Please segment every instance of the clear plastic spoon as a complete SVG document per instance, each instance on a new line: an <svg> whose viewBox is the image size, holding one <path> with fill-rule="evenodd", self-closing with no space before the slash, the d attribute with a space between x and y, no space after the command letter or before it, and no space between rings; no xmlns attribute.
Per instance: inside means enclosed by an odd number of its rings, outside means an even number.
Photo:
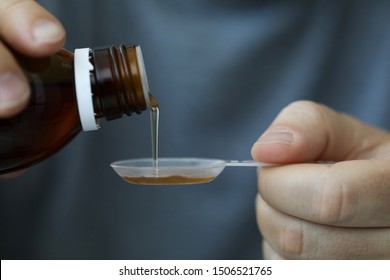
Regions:
<svg viewBox="0 0 390 280"><path fill-rule="evenodd" d="M193 158L159 158L157 167L154 166L152 159L148 158L142 159L135 159L118 161L111 163L111 166L126 182L135 184L158 185L191 184L207 183L213 180L223 171L226 166L245 167L261 167L274 166L274 164L256 162L251 160L245 161L238 161L236 160L228 161L217 159Z"/></svg>

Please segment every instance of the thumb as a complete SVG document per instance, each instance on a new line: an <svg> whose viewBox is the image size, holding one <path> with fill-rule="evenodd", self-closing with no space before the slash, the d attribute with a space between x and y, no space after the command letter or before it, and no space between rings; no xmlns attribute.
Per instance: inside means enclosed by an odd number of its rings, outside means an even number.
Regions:
<svg viewBox="0 0 390 280"><path fill-rule="evenodd" d="M390 135L385 132L367 125L347 115L335 111L325 106L308 101L297 101L284 108L268 128L252 147L252 157L257 161L276 163L292 163L318 161L342 161L346 160L374 158L379 156L389 158L390 156L383 146L389 143L390 139ZM384 154L379 151L386 151Z"/></svg>

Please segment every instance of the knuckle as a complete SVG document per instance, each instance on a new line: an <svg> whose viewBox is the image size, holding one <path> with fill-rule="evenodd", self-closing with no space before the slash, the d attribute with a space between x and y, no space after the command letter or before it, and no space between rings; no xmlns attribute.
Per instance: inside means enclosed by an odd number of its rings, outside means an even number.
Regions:
<svg viewBox="0 0 390 280"><path fill-rule="evenodd" d="M280 256L287 259L298 259L302 258L303 254L304 242L304 234L302 225L298 222L284 225L281 229L278 236L276 245Z"/></svg>
<svg viewBox="0 0 390 280"><path fill-rule="evenodd" d="M315 216L317 221L323 224L336 225L344 225L353 221L356 217L357 203L357 198L356 194L351 187L338 179L334 179L338 176L334 176L331 168L325 175L321 185L317 193L317 197L315 198L313 207Z"/></svg>
<svg viewBox="0 0 390 280"><path fill-rule="evenodd" d="M19 18L18 13L21 9L25 9L27 11L26 7L24 7L25 2L31 2L27 0L3 0L5 1L0 1L0 34L5 35L2 33L6 33L7 30L11 29L10 26L15 20L11 20L13 19L17 19Z"/></svg>
<svg viewBox="0 0 390 280"><path fill-rule="evenodd" d="M0 10L3 12L8 12L13 10L14 8L18 8L20 4L21 4L25 2L29 0L4 0L0 2Z"/></svg>
<svg viewBox="0 0 390 280"><path fill-rule="evenodd" d="M329 120L329 115L332 111L324 105L319 104L312 101L303 100L299 100L291 103L284 108L279 116L283 120L293 126L297 126L293 123L291 123L291 120L299 120L300 122L304 122L306 126L318 128L318 124L322 124L321 125L322 130L316 129L317 132L324 132L328 129L330 125Z"/></svg>
<svg viewBox="0 0 390 280"><path fill-rule="evenodd" d="M317 119L323 119L323 117L325 106L319 104L312 101L304 100L298 100L300 101L295 101L291 103L282 110L286 112L291 112L297 114L303 114L311 117Z"/></svg>

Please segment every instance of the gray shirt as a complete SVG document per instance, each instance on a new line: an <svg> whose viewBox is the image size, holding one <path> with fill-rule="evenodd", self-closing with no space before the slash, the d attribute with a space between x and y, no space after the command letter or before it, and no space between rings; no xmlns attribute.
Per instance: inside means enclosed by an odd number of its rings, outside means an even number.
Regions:
<svg viewBox="0 0 390 280"><path fill-rule="evenodd" d="M160 106L160 157L205 157L227 159L249 159L251 146L283 107L297 99L309 99L348 113L374 125L390 129L390 1L320 1L271 1L229 0L197 1L185 0L107 1L89 0L39 1L63 22L68 34L67 49L125 43L142 45L150 87ZM99 132L84 132L56 155L30 169L18 179L0 181L1 259L252 259L261 258L261 236L256 224L254 200L257 190L255 169L228 168L210 184L183 186L139 186L126 184L109 167L110 162L121 159L151 156L149 113L144 113L101 124Z"/></svg>

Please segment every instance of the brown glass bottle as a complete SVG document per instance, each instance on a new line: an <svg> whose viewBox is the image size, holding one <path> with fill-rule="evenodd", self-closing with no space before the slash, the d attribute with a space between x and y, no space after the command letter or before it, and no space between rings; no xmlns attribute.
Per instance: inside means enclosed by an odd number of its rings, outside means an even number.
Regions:
<svg viewBox="0 0 390 280"><path fill-rule="evenodd" d="M21 170L45 159L55 153L75 137L82 129L86 130L80 113L84 105L80 105L78 94L76 88L75 73L74 54L64 49L52 56L44 58L30 58L15 54L18 61L24 70L29 80L31 89L31 96L28 106L18 115L12 118L0 120L0 174ZM140 113L150 106L148 87L141 53L138 46L129 46L121 45L117 47L113 46L88 50L87 59L91 66L88 76L88 83L93 95L86 93L91 101L92 118L96 124L101 117L110 120L134 113Z"/></svg>

